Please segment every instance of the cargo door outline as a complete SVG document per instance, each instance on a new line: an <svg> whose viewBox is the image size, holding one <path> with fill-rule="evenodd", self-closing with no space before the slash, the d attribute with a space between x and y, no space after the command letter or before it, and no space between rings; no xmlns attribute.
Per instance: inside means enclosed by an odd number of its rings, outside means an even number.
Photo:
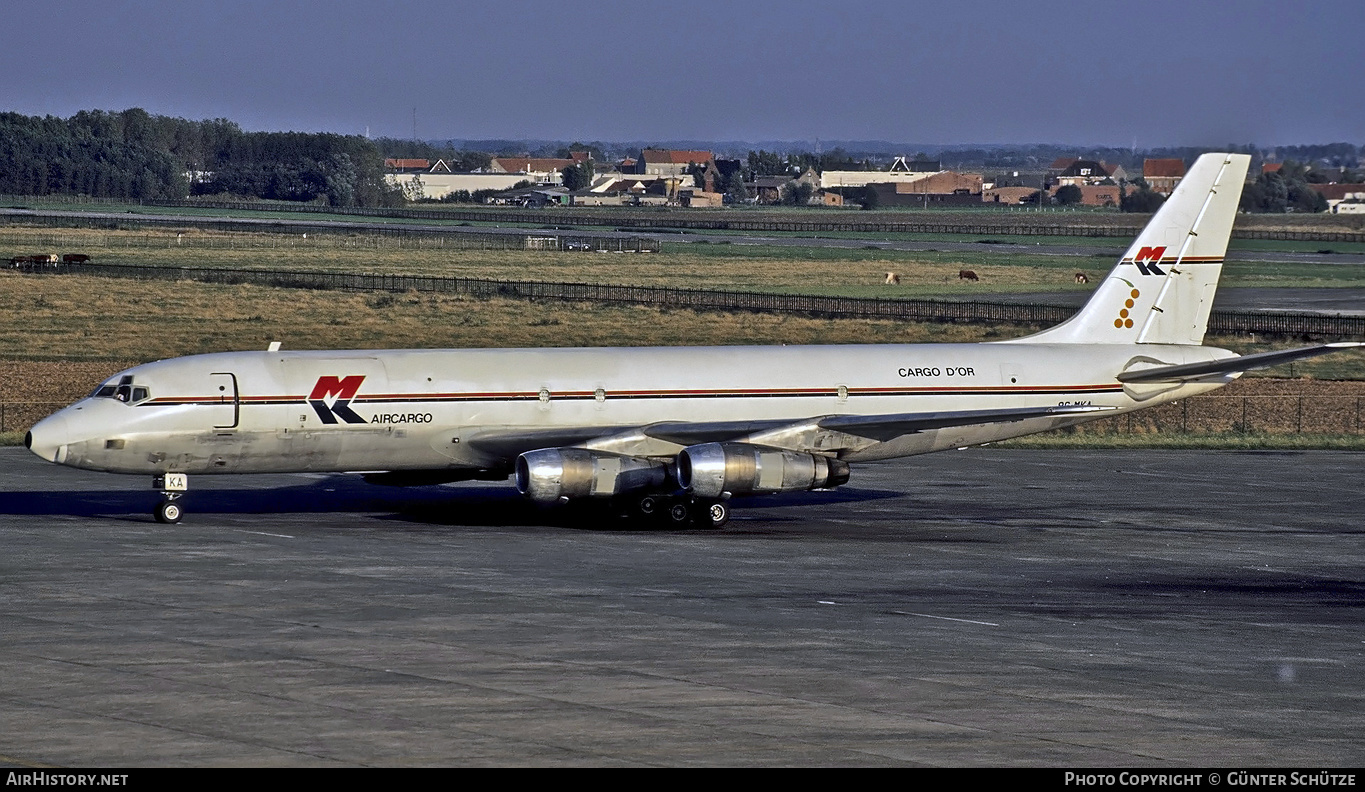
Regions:
<svg viewBox="0 0 1365 792"><path fill-rule="evenodd" d="M240 421L240 412L241 402L237 379L234 373L226 372L215 372L210 375L212 384L216 389L214 393L218 400L211 402L213 408L214 429L233 429L238 428ZM221 407L231 405L230 422L226 422L230 415Z"/></svg>

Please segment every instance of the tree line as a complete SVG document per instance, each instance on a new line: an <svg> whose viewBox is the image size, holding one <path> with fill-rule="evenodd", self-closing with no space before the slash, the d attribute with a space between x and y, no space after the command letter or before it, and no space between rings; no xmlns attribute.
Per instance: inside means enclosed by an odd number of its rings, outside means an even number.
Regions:
<svg viewBox="0 0 1365 792"><path fill-rule="evenodd" d="M81 111L67 119L0 113L0 193L36 196L66 194L126 200L176 199L192 195L228 194L233 197L325 202L337 206L376 206L402 203L401 191L386 185L380 149L367 138L326 133L246 132L228 119L194 121L150 114L138 107L119 112Z"/></svg>

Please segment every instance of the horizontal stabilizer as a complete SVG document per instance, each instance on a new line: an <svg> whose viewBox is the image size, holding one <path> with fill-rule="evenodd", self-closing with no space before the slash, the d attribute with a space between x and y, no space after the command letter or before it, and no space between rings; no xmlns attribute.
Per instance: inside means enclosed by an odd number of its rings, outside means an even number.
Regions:
<svg viewBox="0 0 1365 792"><path fill-rule="evenodd" d="M1248 355L1207 362L1167 366L1123 372L1116 378L1123 383L1146 382L1179 382L1199 379L1211 376L1265 368L1346 349L1365 347L1365 343L1355 342L1340 342L1328 344Z"/></svg>

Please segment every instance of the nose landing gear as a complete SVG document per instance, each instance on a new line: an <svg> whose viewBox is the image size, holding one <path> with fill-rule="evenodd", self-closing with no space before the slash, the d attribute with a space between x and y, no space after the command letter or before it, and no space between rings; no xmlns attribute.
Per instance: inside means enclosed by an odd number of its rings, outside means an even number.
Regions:
<svg viewBox="0 0 1365 792"><path fill-rule="evenodd" d="M187 475L182 473L166 473L153 478L153 488L160 490L163 500L153 509L153 516L159 523L170 524L179 523L183 516L183 508L176 502L184 495L188 488Z"/></svg>
<svg viewBox="0 0 1365 792"><path fill-rule="evenodd" d="M164 500L156 506L153 513L156 520L161 523L170 524L180 523L182 516L182 508L173 500Z"/></svg>

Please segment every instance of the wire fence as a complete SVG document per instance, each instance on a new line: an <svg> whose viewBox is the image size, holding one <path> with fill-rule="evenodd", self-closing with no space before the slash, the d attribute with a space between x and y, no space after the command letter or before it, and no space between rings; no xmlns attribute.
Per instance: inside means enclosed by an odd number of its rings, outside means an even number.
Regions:
<svg viewBox="0 0 1365 792"><path fill-rule="evenodd" d="M739 211L611 208L605 209L558 207L535 209L478 206L429 208L376 208L338 207L282 201L147 200L139 202L121 199L62 196L28 196L0 195L0 201L17 206L120 205L136 204L151 207L182 208L440 221L570 226L613 226L623 230L697 230L794 233L902 233L925 234L1105 237L1133 237L1150 216L1144 214L1038 213L1034 209L985 205L962 216L943 218L939 212L856 212L780 214L750 208ZM1345 228L1282 228L1250 227L1239 218L1239 226L1234 226L1231 237L1239 239L1320 242L1365 242L1365 230ZM136 215L129 215L124 222L137 223ZM406 233L399 227L393 233Z"/></svg>
<svg viewBox="0 0 1365 792"><path fill-rule="evenodd" d="M22 262L14 266L22 272L53 275L70 274L154 280L187 280L223 284L247 283L280 288L383 292L429 292L481 298L500 297L533 300L553 300L710 311L736 311L950 323L979 323L1042 326L1057 324L1075 314L1075 308L1052 305L912 299L867 298L564 282L518 281L442 276L228 268L202 268L162 265ZM1269 312L1213 311L1208 326L1212 333L1344 339L1365 337L1365 316Z"/></svg>
<svg viewBox="0 0 1365 792"><path fill-rule="evenodd" d="M1020 219L1018 214L981 210L982 217L969 220L949 219L896 218L881 214L866 217L843 212L827 217L811 216L787 217L748 212L716 214L627 210L587 211L559 207L541 210L474 208L413 209L409 208L348 208L311 205L287 205L252 202L165 200L144 202L147 206L212 208L222 210L291 212L446 221L519 223L536 225L552 222L558 225L614 225L623 230L664 229L796 233L820 233L855 232L974 235L1132 237L1148 217L1144 215L1116 215L1110 222L1044 222ZM1278 229L1234 227L1232 237L1242 239L1329 242L1365 242L1365 231L1333 229Z"/></svg>
<svg viewBox="0 0 1365 792"><path fill-rule="evenodd" d="M1100 420L1074 428L1075 433L1147 435L1232 433L1237 434L1361 434L1365 397L1349 395L1336 396L1270 395L1242 396L1202 395L1148 409Z"/></svg>
<svg viewBox="0 0 1365 792"><path fill-rule="evenodd" d="M292 224L285 228L264 227L258 222L214 221L211 233L112 233L115 228L137 228L168 223L119 219L0 216L0 224L51 225L55 229L77 227L111 230L106 234L75 234L54 229L25 236L25 244L35 247L86 249L90 248L291 250L346 249L379 250L515 250L658 253L662 245L658 239L614 234L567 233L556 230L508 229L483 231L460 228L458 233L437 233L399 226L394 228L368 227L359 232L329 227ZM190 227L197 225L188 221L171 226Z"/></svg>

